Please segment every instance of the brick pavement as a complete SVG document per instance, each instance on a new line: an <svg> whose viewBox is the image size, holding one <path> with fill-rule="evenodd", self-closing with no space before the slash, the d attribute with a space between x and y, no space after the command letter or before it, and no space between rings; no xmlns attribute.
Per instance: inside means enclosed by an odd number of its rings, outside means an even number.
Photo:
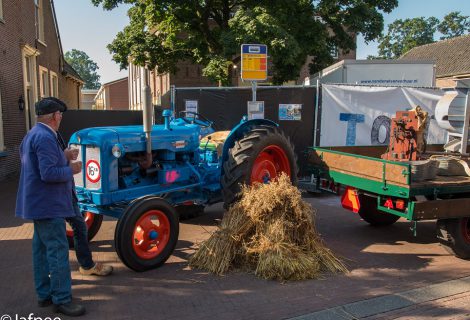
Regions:
<svg viewBox="0 0 470 320"><path fill-rule="evenodd" d="M336 196L320 196L308 199L318 210L316 221L319 230L330 248L347 259L350 273L343 275L323 275L321 279L281 284L277 282L261 280L250 274L233 272L221 277L203 271L188 269L186 261L197 243L208 237L223 212L220 205L209 207L203 216L181 223L180 239L174 254L162 268L142 273L136 273L126 268L119 260L114 250L113 239L115 220L105 219L102 228L91 245L94 252L95 260L112 264L115 268L115 274L107 278L83 277L76 271L78 266L72 250L71 259L74 298L81 301L87 308L87 315L81 319L247 319L287 319L364 300L390 295L452 280L470 276L470 262L457 259L449 254L436 243L434 222L425 222L418 224L418 237L414 238L409 230L410 224L403 220L386 229L375 229L368 226L356 216L340 208ZM31 246L32 224L13 217L16 186L14 182L0 184L0 310L0 314L17 314L25 316L32 312L38 316L53 316L51 309L37 309L33 286L31 260ZM434 317L441 319L465 319L469 311L469 292L417 304L374 316L378 319L424 319Z"/></svg>

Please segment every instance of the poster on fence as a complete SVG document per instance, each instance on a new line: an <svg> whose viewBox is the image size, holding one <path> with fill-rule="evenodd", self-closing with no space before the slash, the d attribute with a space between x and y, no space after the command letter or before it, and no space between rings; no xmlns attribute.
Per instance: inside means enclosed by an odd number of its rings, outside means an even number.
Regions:
<svg viewBox="0 0 470 320"><path fill-rule="evenodd" d="M189 112L198 113L198 100L185 100L185 111Z"/></svg>
<svg viewBox="0 0 470 320"><path fill-rule="evenodd" d="M302 104L279 104L279 119L280 121L293 120L300 121L301 119Z"/></svg>
<svg viewBox="0 0 470 320"><path fill-rule="evenodd" d="M403 111L415 108L418 105L428 112L431 119L428 131L427 140L428 144L442 144L446 142L446 131L439 127L433 118L435 107L439 99L444 95L444 91L434 88L388 87L349 85L330 85L324 84L322 88L320 146L353 146L388 145L390 134L390 126L391 120L395 115L396 111Z"/></svg>
<svg viewBox="0 0 470 320"><path fill-rule="evenodd" d="M247 104L247 108L248 120L259 119L264 119L264 101L248 101Z"/></svg>

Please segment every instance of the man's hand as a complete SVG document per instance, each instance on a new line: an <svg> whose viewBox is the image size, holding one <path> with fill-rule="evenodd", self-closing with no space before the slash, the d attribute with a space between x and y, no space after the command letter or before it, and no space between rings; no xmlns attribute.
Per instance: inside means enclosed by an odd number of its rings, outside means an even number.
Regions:
<svg viewBox="0 0 470 320"><path fill-rule="evenodd" d="M82 163L81 161L77 161L75 162L70 162L69 166L70 166L74 175L80 172L82 167Z"/></svg>
<svg viewBox="0 0 470 320"><path fill-rule="evenodd" d="M78 149L74 149L68 148L64 150L64 152L65 156L68 161L73 161L77 159L79 151Z"/></svg>

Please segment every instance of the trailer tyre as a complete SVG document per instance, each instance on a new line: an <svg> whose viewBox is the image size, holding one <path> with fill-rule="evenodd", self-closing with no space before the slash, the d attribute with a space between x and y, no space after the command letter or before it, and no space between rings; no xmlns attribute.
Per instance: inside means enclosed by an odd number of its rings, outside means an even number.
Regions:
<svg viewBox="0 0 470 320"><path fill-rule="evenodd" d="M436 228L437 233L437 237L441 245L450 253L454 255L459 258L463 259L470 260L470 217L463 217L465 218L449 219L443 219L437 220Z"/></svg>
<svg viewBox="0 0 470 320"><path fill-rule="evenodd" d="M362 219L368 223L372 226L377 227L381 227L390 225L395 223L400 217L398 216L380 211L377 207L377 199L374 197L362 194L360 194L359 197L360 207L358 213Z"/></svg>
<svg viewBox="0 0 470 320"><path fill-rule="evenodd" d="M115 247L118 255L123 263L132 270L140 272L156 268L162 265L171 255L176 245L178 239L179 231L178 215L174 207L164 200L157 197L145 198L130 205L126 210L117 224L115 232Z"/></svg>
<svg viewBox="0 0 470 320"><path fill-rule="evenodd" d="M83 213L85 222L86 223L88 232L87 233L88 241L90 241L95 237L99 230L102 224L103 219L103 215L101 214L95 214L87 211ZM69 246L70 249L74 248L74 240L73 238L74 232L71 228L67 228L66 233Z"/></svg>
<svg viewBox="0 0 470 320"><path fill-rule="evenodd" d="M236 201L241 190L241 184L250 185L255 182L265 183L278 176L283 172L290 176L292 184L297 185L297 174L298 170L293 146L287 137L286 137L275 127L264 125L259 125L246 132L242 138L235 142L234 146L228 151L228 158L223 165L223 175L221 181L224 199L224 207L228 208L232 203Z"/></svg>

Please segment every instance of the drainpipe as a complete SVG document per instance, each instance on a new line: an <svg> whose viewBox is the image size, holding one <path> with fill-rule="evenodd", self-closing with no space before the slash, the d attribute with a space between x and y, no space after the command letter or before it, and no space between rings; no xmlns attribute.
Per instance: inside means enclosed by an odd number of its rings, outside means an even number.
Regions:
<svg viewBox="0 0 470 320"><path fill-rule="evenodd" d="M151 136L152 126L152 107L151 94L149 84L149 72L147 68L141 66L141 80L142 86L141 95L142 99L143 119L143 130L145 134L146 144L146 151L145 160L140 161L139 164L141 168L146 169L150 168L153 162L152 151L152 140Z"/></svg>

